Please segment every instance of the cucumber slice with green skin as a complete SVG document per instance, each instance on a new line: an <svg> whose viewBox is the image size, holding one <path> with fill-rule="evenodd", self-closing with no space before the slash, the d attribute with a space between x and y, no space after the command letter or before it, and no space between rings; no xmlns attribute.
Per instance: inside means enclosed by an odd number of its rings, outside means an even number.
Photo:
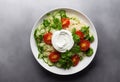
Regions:
<svg viewBox="0 0 120 82"><path fill-rule="evenodd" d="M38 53L40 54L38 54L38 59L39 59L43 58L43 54Z"/></svg>
<svg viewBox="0 0 120 82"><path fill-rule="evenodd" d="M44 52L43 55L44 57L48 57L49 53L50 52Z"/></svg>
<svg viewBox="0 0 120 82"><path fill-rule="evenodd" d="M54 66L54 62L53 64L48 58L48 60L47 64L50 66Z"/></svg>
<svg viewBox="0 0 120 82"><path fill-rule="evenodd" d="M42 34L46 33L45 32L45 29L41 29L40 32Z"/></svg>
<svg viewBox="0 0 120 82"><path fill-rule="evenodd" d="M54 64L57 65L55 66L61 68L61 64L59 63Z"/></svg>
<svg viewBox="0 0 120 82"><path fill-rule="evenodd" d="M43 46L45 45L45 43L41 43L38 45Z"/></svg>
<svg viewBox="0 0 120 82"><path fill-rule="evenodd" d="M51 62L47 57L43 57L44 62L50 66L53 66L55 64Z"/></svg>
<svg viewBox="0 0 120 82"><path fill-rule="evenodd" d="M47 63L48 63L48 58L47 57L43 57L44 62Z"/></svg>
<svg viewBox="0 0 120 82"><path fill-rule="evenodd" d="M44 62L50 66L53 66L55 64L51 62L47 57L43 57Z"/></svg>

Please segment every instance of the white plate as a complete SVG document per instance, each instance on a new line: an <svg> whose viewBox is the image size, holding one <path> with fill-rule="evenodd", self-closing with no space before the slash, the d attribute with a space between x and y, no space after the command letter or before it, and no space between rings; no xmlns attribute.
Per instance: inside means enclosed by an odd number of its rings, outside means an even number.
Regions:
<svg viewBox="0 0 120 82"><path fill-rule="evenodd" d="M74 9L66 8L60 8L56 9L46 12L43 16L40 17L34 26L31 33L30 41L31 49L35 58L41 66L45 68L47 70L53 73L61 75L68 75L76 73L82 70L88 66L90 64L94 57L97 49L98 43L98 39L96 30L93 24L87 16L81 12ZM46 64L42 59L38 59L38 51L34 38L34 32L37 27L38 24L42 22L42 21L45 17L45 14L48 13L53 12L55 10L60 10L60 9L64 9L66 12L71 13L78 16L79 18L86 22L86 25L87 23L90 27L90 30L92 33L95 39L93 43L91 45L92 49L93 47L94 52L92 56L90 57L84 57L84 58L81 62L80 61L78 65L67 70L61 69L54 66L51 67Z"/></svg>

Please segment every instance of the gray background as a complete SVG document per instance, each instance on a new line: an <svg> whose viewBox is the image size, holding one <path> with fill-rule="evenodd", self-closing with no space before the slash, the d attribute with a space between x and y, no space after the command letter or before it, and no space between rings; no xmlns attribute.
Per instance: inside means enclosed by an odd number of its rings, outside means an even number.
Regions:
<svg viewBox="0 0 120 82"><path fill-rule="evenodd" d="M62 82L113 82L120 82L120 29L120 0L0 0L0 82ZM69 76L61 76L53 74L47 71L40 66L35 59L32 54L30 47L30 42L29 42L31 30L36 20L46 11L57 7L69 7L77 9L81 11L87 15L93 22L95 26L98 33L99 40L99 44L97 52L95 57L91 64L84 70L76 74Z"/></svg>

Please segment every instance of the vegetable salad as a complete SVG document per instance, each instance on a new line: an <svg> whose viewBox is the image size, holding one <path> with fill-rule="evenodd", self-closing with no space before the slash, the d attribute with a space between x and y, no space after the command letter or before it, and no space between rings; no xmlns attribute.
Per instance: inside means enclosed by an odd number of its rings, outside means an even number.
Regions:
<svg viewBox="0 0 120 82"><path fill-rule="evenodd" d="M93 41L94 43L94 37L91 33L88 25L83 22L85 21L79 20L81 19L73 15L71 15L64 10L57 10L50 13L47 13L45 18L43 19L42 24L41 22L35 30L34 33L34 38L36 42L37 47L39 52L38 57L39 59L43 59L44 62L50 66L54 66L65 69L69 69L69 68L77 66L79 62L80 62L85 58L83 57L88 57L92 56L93 52L94 52L92 48L90 46ZM51 40L53 33L56 31L62 30L62 29L70 31L72 33L73 41L74 39L74 44L72 48L63 53L57 51L53 46Z"/></svg>

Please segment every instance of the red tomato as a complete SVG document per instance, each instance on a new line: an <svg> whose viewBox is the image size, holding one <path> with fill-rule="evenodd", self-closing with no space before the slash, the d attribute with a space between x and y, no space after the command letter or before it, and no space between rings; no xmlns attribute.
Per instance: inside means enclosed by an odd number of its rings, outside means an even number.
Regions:
<svg viewBox="0 0 120 82"><path fill-rule="evenodd" d="M68 27L70 25L70 21L69 18L63 18L61 19L62 25L63 30L64 29Z"/></svg>
<svg viewBox="0 0 120 82"><path fill-rule="evenodd" d="M76 54L72 56L73 67L74 66L75 66L79 63L80 59L80 57Z"/></svg>
<svg viewBox="0 0 120 82"><path fill-rule="evenodd" d="M50 61L54 63L58 61L60 58L60 54L57 52L51 52L49 56Z"/></svg>
<svg viewBox="0 0 120 82"><path fill-rule="evenodd" d="M81 38L79 39L84 39L84 35L82 31L81 33L80 29L79 31L76 31L76 34Z"/></svg>
<svg viewBox="0 0 120 82"><path fill-rule="evenodd" d="M51 44L52 33L49 32L43 35L43 39L46 44Z"/></svg>
<svg viewBox="0 0 120 82"><path fill-rule="evenodd" d="M82 51L87 51L90 47L90 42L87 40L81 40L79 45L80 45L81 52Z"/></svg>

